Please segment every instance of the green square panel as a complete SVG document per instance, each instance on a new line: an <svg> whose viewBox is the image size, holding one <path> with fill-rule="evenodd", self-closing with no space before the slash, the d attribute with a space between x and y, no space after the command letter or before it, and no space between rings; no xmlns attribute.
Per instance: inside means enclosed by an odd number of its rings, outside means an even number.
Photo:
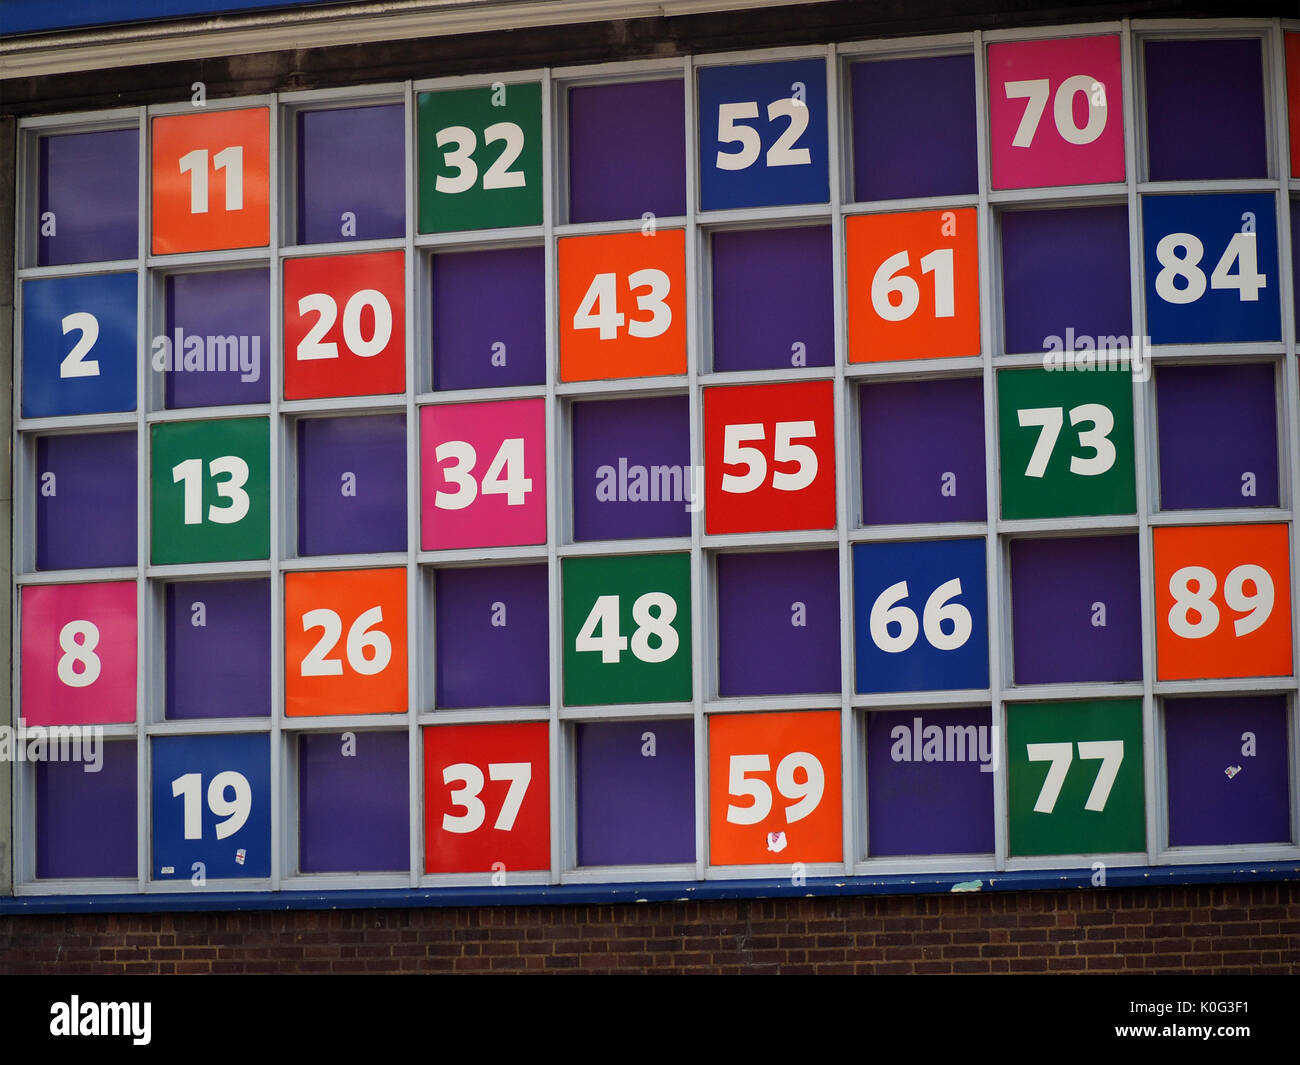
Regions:
<svg viewBox="0 0 1300 1065"><path fill-rule="evenodd" d="M154 425L151 430L151 562L161 564L264 559L269 557L269 423L263 417Z"/></svg>
<svg viewBox="0 0 1300 1065"><path fill-rule="evenodd" d="M691 642L690 559L686 553L604 558L563 559L564 703L569 705L688 701L692 695Z"/></svg>
<svg viewBox="0 0 1300 1065"><path fill-rule="evenodd" d="M542 224L541 167L542 163L541 88L539 83L514 84L491 87L419 93L417 106L419 229L422 234Z"/></svg>
<svg viewBox="0 0 1300 1065"><path fill-rule="evenodd" d="M1001 512L1003 519L1016 519L1132 513L1136 510L1132 397L1132 378L1126 370L1080 372L1029 369L998 372L999 461L1001 484Z"/></svg>
<svg viewBox="0 0 1300 1065"><path fill-rule="evenodd" d="M1116 853L1145 851L1144 787L1141 702L1135 699L1082 702L1014 704L1007 707L1010 852L1011 856Z"/></svg>

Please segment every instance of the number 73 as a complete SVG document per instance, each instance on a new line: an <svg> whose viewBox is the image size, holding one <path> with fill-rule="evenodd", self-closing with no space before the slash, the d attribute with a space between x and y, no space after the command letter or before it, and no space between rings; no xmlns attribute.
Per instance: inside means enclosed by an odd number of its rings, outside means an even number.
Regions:
<svg viewBox="0 0 1300 1065"><path fill-rule="evenodd" d="M1094 741L1031 743L1026 745L1028 761L1033 762L1047 761L1051 763L1033 809L1038 813L1052 814L1063 785L1077 745L1080 760L1101 760L1101 765L1084 806L1088 811L1099 812L1104 810L1124 756L1124 740L1103 740Z"/></svg>

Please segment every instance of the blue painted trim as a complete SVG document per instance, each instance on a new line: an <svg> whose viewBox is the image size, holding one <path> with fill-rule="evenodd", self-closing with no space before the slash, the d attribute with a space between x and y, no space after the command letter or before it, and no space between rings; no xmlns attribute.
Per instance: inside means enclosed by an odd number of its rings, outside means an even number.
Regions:
<svg viewBox="0 0 1300 1065"><path fill-rule="evenodd" d="M372 909L609 904L779 898L946 894L961 891L1003 892L1092 888L1091 869L972 874L943 874L812 878L799 887L786 878L776 879L646 882L620 884L365 890L36 896L0 896L0 914L53 914ZM1107 868L1107 888L1220 885L1225 884L1300 881L1300 861Z"/></svg>
<svg viewBox="0 0 1300 1065"><path fill-rule="evenodd" d="M59 0L55 3L45 0L0 0L0 36L131 22L152 22L253 10L319 7L340 3L345 0Z"/></svg>

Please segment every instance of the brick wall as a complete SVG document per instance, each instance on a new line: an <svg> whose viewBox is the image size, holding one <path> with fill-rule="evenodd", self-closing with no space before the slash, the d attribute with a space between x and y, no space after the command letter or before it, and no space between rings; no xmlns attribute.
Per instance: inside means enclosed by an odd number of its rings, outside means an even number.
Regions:
<svg viewBox="0 0 1300 1065"><path fill-rule="evenodd" d="M1014 973L1157 972L1300 974L1300 883L1058 892L727 901L572 906L328 911L0 916L0 973L23 973L546 972Z"/></svg>

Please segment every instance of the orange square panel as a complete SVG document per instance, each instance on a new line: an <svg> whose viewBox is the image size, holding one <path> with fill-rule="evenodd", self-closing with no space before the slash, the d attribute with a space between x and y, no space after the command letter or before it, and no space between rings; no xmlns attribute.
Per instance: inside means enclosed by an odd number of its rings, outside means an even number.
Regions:
<svg viewBox="0 0 1300 1065"><path fill-rule="evenodd" d="M167 254L238 248L265 247L269 242L269 112L267 107L155 117L152 123L152 253Z"/></svg>
<svg viewBox="0 0 1300 1065"><path fill-rule="evenodd" d="M1159 528L1154 531L1157 675L1162 680L1290 675L1292 671L1292 630L1288 531L1285 524L1237 525Z"/></svg>
<svg viewBox="0 0 1300 1065"><path fill-rule="evenodd" d="M560 377L564 382L682 374L686 372L685 238L682 230L666 230L645 234L641 232L561 238L558 243Z"/></svg>
<svg viewBox="0 0 1300 1065"><path fill-rule="evenodd" d="M852 216L846 220L847 296L850 363L855 363L980 355L979 276L976 211L972 208Z"/></svg>
<svg viewBox="0 0 1300 1065"><path fill-rule="evenodd" d="M715 865L791 864L797 862L834 862L842 860L842 832L840 716L837 711L713 714L709 719L709 762L710 864Z"/></svg>
<svg viewBox="0 0 1300 1065"><path fill-rule="evenodd" d="M287 573L285 579L285 713L292 717L405 712L407 708L407 647L406 572L400 568L371 570Z"/></svg>

